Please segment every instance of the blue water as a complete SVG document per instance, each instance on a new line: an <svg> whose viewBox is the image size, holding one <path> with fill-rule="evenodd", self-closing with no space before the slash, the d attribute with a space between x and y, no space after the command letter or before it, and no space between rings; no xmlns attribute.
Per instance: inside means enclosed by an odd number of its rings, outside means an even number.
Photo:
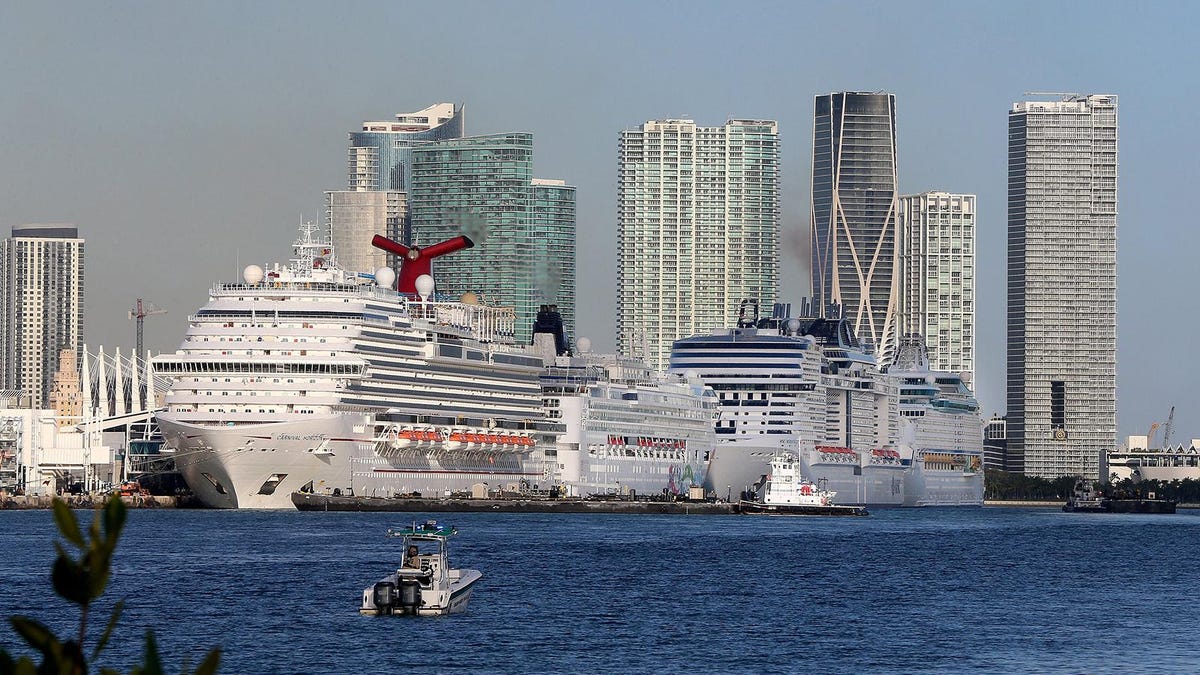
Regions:
<svg viewBox="0 0 1200 675"><path fill-rule="evenodd" d="M106 600L127 599L126 613L101 663L127 670L139 655L145 627L154 627L170 671L220 644L224 673L505 672L1042 672L1194 672L1200 669L1200 604L1197 600L1200 511L1168 516L1065 514L1054 509L973 509L878 510L868 518L776 518L692 516L453 514L441 519L461 529L451 553L455 565L484 571L466 614L435 619L359 617L360 592L396 563L397 543L382 536L387 527L411 523L410 515L166 510L131 511ZM0 614L28 614L62 630L74 630L76 614L53 595L48 581L53 525L48 511L0 512ZM12 649L17 638L4 624L0 642ZM94 618L93 637L104 621Z"/></svg>

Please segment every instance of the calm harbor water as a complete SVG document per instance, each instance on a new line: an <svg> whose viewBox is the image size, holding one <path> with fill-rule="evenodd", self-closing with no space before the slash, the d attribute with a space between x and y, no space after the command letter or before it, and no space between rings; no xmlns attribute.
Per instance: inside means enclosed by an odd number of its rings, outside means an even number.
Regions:
<svg viewBox="0 0 1200 675"><path fill-rule="evenodd" d="M1200 642L1188 637L1200 622L1195 582L1199 570L1200 511L1164 516L1065 514L1052 509L880 509L868 518L764 518L721 516L451 514L440 521L459 527L451 562L485 572L465 615L424 619L360 617L359 593L397 562L397 541L384 538L386 527L409 524L408 514L366 514L168 510L131 512L105 601L126 598L126 614L101 662L126 670L140 652L143 629L154 627L171 672L188 659L193 665L213 644L224 646L222 673L543 672L1194 672L1200 668ZM46 511L0 512L0 614L20 613L72 630L76 616L51 592L47 574L53 557L51 514ZM0 642L11 648L16 638L6 623L0 629Z"/></svg>

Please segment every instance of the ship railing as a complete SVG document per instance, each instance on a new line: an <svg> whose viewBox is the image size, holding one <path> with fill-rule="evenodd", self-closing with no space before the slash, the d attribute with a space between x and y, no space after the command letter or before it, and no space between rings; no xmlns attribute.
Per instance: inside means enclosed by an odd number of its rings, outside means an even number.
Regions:
<svg viewBox="0 0 1200 675"><path fill-rule="evenodd" d="M440 327L459 331L485 342L512 342L515 337L516 316L513 308L468 304L457 302L408 300L408 310L411 317L428 321Z"/></svg>

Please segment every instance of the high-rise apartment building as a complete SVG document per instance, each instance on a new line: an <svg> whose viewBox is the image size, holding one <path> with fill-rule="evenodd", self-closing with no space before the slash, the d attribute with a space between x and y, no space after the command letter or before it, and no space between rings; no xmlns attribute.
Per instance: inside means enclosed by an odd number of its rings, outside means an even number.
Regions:
<svg viewBox="0 0 1200 675"><path fill-rule="evenodd" d="M68 224L31 224L12 227L12 237L0 242L0 277L3 281L3 306L0 310L0 354L3 364L1 389L22 390L30 395L35 406L43 406L47 404L62 349L73 349L82 358L82 334L84 323L84 240L79 238L77 228Z"/></svg>
<svg viewBox="0 0 1200 675"><path fill-rule="evenodd" d="M1009 114L1007 384L1007 428L1009 456L1022 461L1025 474L1044 477L1078 475L1097 480L1101 455L1116 446L1116 256L1118 133L1116 95L1068 95L1053 101L1014 102Z"/></svg>
<svg viewBox="0 0 1200 675"><path fill-rule="evenodd" d="M900 298L899 237L894 95L886 93L842 92L816 96L813 143L811 226L812 238L812 297L817 308L839 303L860 338L871 341L885 364L892 356L896 345Z"/></svg>
<svg viewBox="0 0 1200 675"><path fill-rule="evenodd" d="M674 340L737 323L740 302L753 298L769 309L778 292L780 257L780 142L776 120L729 119L723 126L703 127L688 119L654 120L620 133L618 164L617 346L622 354L643 358L653 367L666 368Z"/></svg>
<svg viewBox="0 0 1200 675"><path fill-rule="evenodd" d="M900 197L901 231L901 297L900 322L902 335L919 334L925 339L932 369L964 373L974 389L975 359L975 283L976 195L932 191Z"/></svg>
<svg viewBox="0 0 1200 675"><path fill-rule="evenodd" d="M362 131L349 133L349 166L348 189L352 191L407 191L411 185L411 151L413 146L423 142L461 138L465 133L464 106L447 103L438 103L423 110L410 113L398 113L393 121L363 121Z"/></svg>
<svg viewBox="0 0 1200 675"><path fill-rule="evenodd" d="M425 246L464 234L475 242L475 247L434 260L433 270L438 292L457 295L473 290L488 303L515 308L517 317L517 339L528 343L540 304L555 304L561 312L568 335L574 336L575 310L575 237L576 209L575 188L560 181L533 179L533 137L527 133L508 133L423 143L412 147L412 172L408 200L412 244Z"/></svg>
<svg viewBox="0 0 1200 675"><path fill-rule="evenodd" d="M380 190L376 191L326 191L326 219L339 263L346 269L362 272L371 272L385 265L394 265L387 253L371 246L373 235L380 234L396 241L405 241L409 238L406 231L407 209L406 193L398 191Z"/></svg>

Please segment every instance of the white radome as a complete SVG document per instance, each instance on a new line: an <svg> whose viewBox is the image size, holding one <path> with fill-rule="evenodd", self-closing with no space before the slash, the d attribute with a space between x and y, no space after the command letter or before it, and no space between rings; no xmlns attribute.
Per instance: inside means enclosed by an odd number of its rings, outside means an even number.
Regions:
<svg viewBox="0 0 1200 675"><path fill-rule="evenodd" d="M423 300L429 298L433 293L435 285L434 279L429 275L420 275L415 281L415 286L418 294Z"/></svg>
<svg viewBox="0 0 1200 675"><path fill-rule="evenodd" d="M264 277L264 271L262 267L253 264L245 267L243 271L243 279L246 284L251 285L255 285L261 282Z"/></svg>
<svg viewBox="0 0 1200 675"><path fill-rule="evenodd" d="M396 276L395 272L392 268L384 266L375 270L374 276L377 286L390 289L394 287Z"/></svg>
<svg viewBox="0 0 1200 675"><path fill-rule="evenodd" d="M586 337L580 337L576 342L576 344L580 353L586 353L590 352L591 348L591 340Z"/></svg>

